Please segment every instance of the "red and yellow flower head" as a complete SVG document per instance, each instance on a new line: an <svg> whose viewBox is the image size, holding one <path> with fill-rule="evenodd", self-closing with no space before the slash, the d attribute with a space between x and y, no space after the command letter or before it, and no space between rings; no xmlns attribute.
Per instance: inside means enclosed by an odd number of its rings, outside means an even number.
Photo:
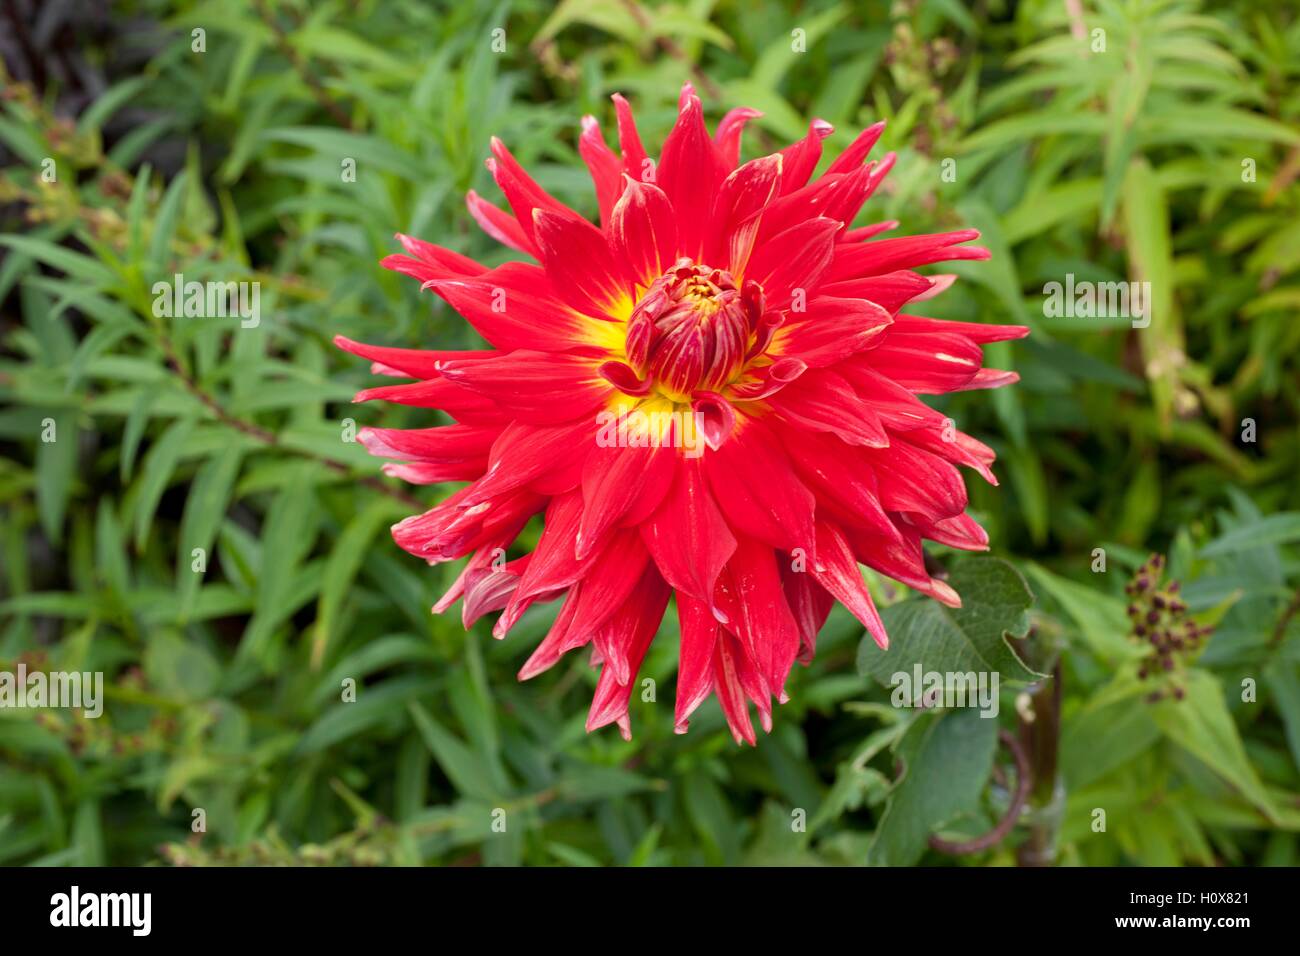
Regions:
<svg viewBox="0 0 1300 956"><path fill-rule="evenodd" d="M893 164L894 154L866 163L884 124L869 127L814 180L829 125L815 120L805 138L781 151L738 166L740 134L755 110L733 109L709 136L699 99L688 85L657 163L645 153L627 101L615 95L620 152L608 147L594 118L585 117L579 147L596 187L600 228L546 193L495 139L488 166L511 212L469 193L469 212L489 235L531 259L489 269L451 250L400 235L405 251L382 264L419 280L467 319L492 348L465 352L396 349L337 339L339 346L372 360L376 372L417 380L363 391L356 400L378 399L445 411L456 424L412 430L366 428L359 437L373 454L399 460L385 470L412 483L468 482L442 503L393 527L396 543L432 564L469 556L464 570L434 611L462 600L465 625L499 610L493 634L501 638L535 602L563 601L553 626L519 673L527 679L587 644L600 674L587 729L614 723L629 737L628 705L635 677L672 597L681 634L675 715L679 733L708 694L716 692L734 737L754 743L750 701L767 729L795 661L810 662L817 634L835 600L844 604L885 648L888 638L859 570L859 562L951 606L959 596L925 570L923 538L970 551L987 548L987 535L965 512L968 497L958 466L970 467L991 483L993 453L914 396L1007 385L1016 374L982 368L981 344L1022 337L1023 327L942 321L898 312L945 290L953 276L922 276L914 268L946 260L988 258L972 230L884 239L896 222L849 228ZM545 525L535 551L504 563L499 558L538 513Z"/></svg>

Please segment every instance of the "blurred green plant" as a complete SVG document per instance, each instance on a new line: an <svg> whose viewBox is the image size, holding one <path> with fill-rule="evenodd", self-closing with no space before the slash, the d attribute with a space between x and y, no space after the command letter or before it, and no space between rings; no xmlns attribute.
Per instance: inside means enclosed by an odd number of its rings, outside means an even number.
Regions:
<svg viewBox="0 0 1300 956"><path fill-rule="evenodd" d="M122 6L158 26L148 69L115 82L76 117L63 114L58 92L5 77L0 113L0 304L0 670L15 664L106 673L106 716L0 714L0 863L624 864L1008 862L1041 837L1058 861L1084 863L1296 863L1300 810L1300 376L1299 283L1300 17L1268 4L994 2L973 8L949 2L431 4L140 0ZM950 574L984 575L965 612L996 622L985 630L877 580L872 585L906 635L939 634L941 649L970 639L1002 662L1002 715L889 706L892 662L864 661L855 622L835 611L771 736L754 751L736 751L713 704L678 738L662 700L633 702L634 741L582 729L594 673L582 662L523 686L512 675L549 622L537 611L504 644L427 611L457 569L414 569L389 542L385 527L432 496L391 482L349 437L372 413L348 403L367 371L329 345L333 334L406 346L474 347L468 328L377 264L400 230L496 263L507 255L477 231L460 197L494 189L481 161L496 134L565 202L595 212L574 140L581 113L610 121L609 92L634 97L647 142L663 138L683 79L699 87L714 118L736 104L763 109L746 154L761 156L820 116L836 124L828 156L880 117L899 164L868 212L915 232L973 223L995 255L930 307L940 317L1025 322L1031 338L990 348L990 364L1021 372L1017 388L942 399L941 410L997 448L1007 487L972 490L972 502L1007 565L952 564ZM1193 620L1215 629L1186 672L1185 697L1150 702L1126 616L1125 582L1151 551L1164 552ZM1043 286L1069 272L1089 281L1150 280L1156 296L1153 325L1044 316ZM160 318L153 308L155 282L187 279L260 282L261 320ZM1026 714L1050 724L1054 772L1006 839L956 858L933 845L978 839L1006 815L1016 774L996 731L1015 728L1041 776L1049 765ZM661 635L645 667L659 689L674 678L673 634Z"/></svg>

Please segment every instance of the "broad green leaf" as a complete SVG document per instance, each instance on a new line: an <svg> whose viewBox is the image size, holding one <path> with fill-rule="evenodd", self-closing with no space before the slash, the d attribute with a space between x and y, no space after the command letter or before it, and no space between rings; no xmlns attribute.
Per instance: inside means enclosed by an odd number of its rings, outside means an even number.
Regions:
<svg viewBox="0 0 1300 956"><path fill-rule="evenodd" d="M202 700L214 693L221 676L220 663L198 643L167 630L155 630L149 638L144 657L145 670L151 685L164 694L190 701Z"/></svg>
<svg viewBox="0 0 1300 956"><path fill-rule="evenodd" d="M261 536L261 568L258 583L255 615L244 634L240 647L240 657L259 659L276 628L297 609L292 597L294 583L300 564L312 547L316 537L321 516L309 478L309 466L299 466L296 479L287 483L274 499L264 521Z"/></svg>
<svg viewBox="0 0 1300 956"><path fill-rule="evenodd" d="M113 271L98 261L87 256L46 240L28 236L0 235L0 243L60 270L70 276L99 287L108 287L115 283L116 277Z"/></svg>
<svg viewBox="0 0 1300 956"><path fill-rule="evenodd" d="M45 424L36 444L35 471L37 506L43 530L51 541L61 541L63 523L72 486L77 469L79 434L72 415L49 416L53 423L52 440L46 441Z"/></svg>
<svg viewBox="0 0 1300 956"><path fill-rule="evenodd" d="M437 691L437 682L425 677L395 677L374 686L357 686L355 702L343 701L341 687L337 699L302 735L295 749L296 754L308 756L336 746L344 741L382 726L390 727L389 734L394 734L407 723L404 707L407 703L432 697Z"/></svg>
<svg viewBox="0 0 1300 956"><path fill-rule="evenodd" d="M182 608L188 606L202 583L204 574L193 570L195 548L203 552L206 565L211 566L211 548L218 529L230 504L231 495L243 458L243 450L240 445L232 443L200 466L189 492L180 525L176 571Z"/></svg>
<svg viewBox="0 0 1300 956"><path fill-rule="evenodd" d="M1030 563L1025 566L1029 576L1044 594L1054 599L1074 622L1082 638L1094 654L1109 660L1122 660L1139 656L1144 652L1126 639L1130 629L1123 603L1094 589L1059 576L1036 564Z"/></svg>
<svg viewBox="0 0 1300 956"><path fill-rule="evenodd" d="M1165 735L1210 767L1244 796L1271 820L1277 821L1277 811L1258 774L1247 755L1235 723L1224 701L1223 690L1218 681L1207 671L1193 669L1188 671L1184 699L1178 700L1169 694L1152 706L1152 717Z"/></svg>
<svg viewBox="0 0 1300 956"><path fill-rule="evenodd" d="M924 714L913 724L895 752L902 765L902 776L893 789L870 848L867 862L873 865L897 866L915 864L925 852L928 838L936 829L975 807L989 777L997 744L997 720L982 718L977 711L960 709Z"/></svg>
<svg viewBox="0 0 1300 956"><path fill-rule="evenodd" d="M1040 676L1024 664L1010 640L1024 636L1028 627L1027 611L1033 605L1033 596L1023 578L1006 560L986 557L964 560L955 566L948 582L962 597L963 607L951 609L930 598L916 598L885 608L881 613L891 640L889 649L882 652L868 636L860 643L857 660L858 672L888 686L895 673L911 674L918 665L922 672L1000 674L1000 680L1031 681ZM916 700L923 688L914 688Z"/></svg>
<svg viewBox="0 0 1300 956"><path fill-rule="evenodd" d="M145 457L134 501L134 541L137 552L144 551L158 504L174 472L185 442L195 428L195 420L186 418L173 422L153 445Z"/></svg>
<svg viewBox="0 0 1300 956"><path fill-rule="evenodd" d="M1266 546L1292 543L1300 540L1300 512L1278 512L1237 526L1207 544L1201 551L1202 557L1215 557Z"/></svg>
<svg viewBox="0 0 1300 956"><path fill-rule="evenodd" d="M490 799L502 796L493 782L490 768L463 741L448 731L419 703L413 702L408 705L408 710L418 731L436 760L461 795Z"/></svg>

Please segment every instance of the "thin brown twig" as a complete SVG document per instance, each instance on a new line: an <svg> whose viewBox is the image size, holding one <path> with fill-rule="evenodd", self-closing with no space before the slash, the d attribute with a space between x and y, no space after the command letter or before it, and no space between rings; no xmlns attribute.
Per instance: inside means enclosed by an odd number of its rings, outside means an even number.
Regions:
<svg viewBox="0 0 1300 956"><path fill-rule="evenodd" d="M1297 589L1291 600L1279 618L1269 642L1270 649L1275 648L1282 642L1290 622L1300 611L1300 589Z"/></svg>
<svg viewBox="0 0 1300 956"><path fill-rule="evenodd" d="M307 86L318 103L344 128L355 131L357 127L352 118L329 94L320 79L311 69L291 43L288 35L264 0L253 0L253 5L260 19L274 34L276 46L289 62L294 71Z"/></svg>
<svg viewBox="0 0 1300 956"><path fill-rule="evenodd" d="M276 434L258 425L233 415L212 395L201 387L185 368L170 339L165 335L159 337L169 366L189 393L193 396L223 424L270 447L280 447L280 442ZM293 450L338 473L347 475L359 483L423 512L426 506L417 498L401 489L388 486L375 475L355 476L346 464L324 456Z"/></svg>
<svg viewBox="0 0 1300 956"><path fill-rule="evenodd" d="M1016 737L1004 729L999 729L999 740L1011 753L1015 761L1017 781L1016 789L1006 813L994 828L981 836L963 842L950 842L932 834L928 844L937 851L952 855L968 855L988 849L1000 843L1011 831L1018 821L1030 790L1031 778L1028 757Z"/></svg>

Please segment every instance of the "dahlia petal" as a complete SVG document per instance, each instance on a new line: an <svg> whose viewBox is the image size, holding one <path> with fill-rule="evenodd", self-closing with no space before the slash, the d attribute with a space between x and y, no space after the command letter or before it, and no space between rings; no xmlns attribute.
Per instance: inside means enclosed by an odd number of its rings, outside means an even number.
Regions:
<svg viewBox="0 0 1300 956"><path fill-rule="evenodd" d="M463 597L467 579L476 570L486 567L494 561L499 553L504 555L504 550L513 539L513 535L509 538L500 537L496 540L484 544L470 556L465 566L451 586L432 607L432 613L441 614Z"/></svg>
<svg viewBox="0 0 1300 956"><path fill-rule="evenodd" d="M726 523L703 476L696 460L680 459L669 491L659 508L641 527L643 538L660 572L672 587L693 597L708 602L716 614L720 613L713 602L714 589L720 573L736 547L736 541Z"/></svg>
<svg viewBox="0 0 1300 956"><path fill-rule="evenodd" d="M471 361L492 356L491 351L429 351L416 349L376 346L354 341L338 334L332 341L338 348L373 361L389 368L404 376L425 379L432 378L440 373L442 365L447 361L460 360Z"/></svg>
<svg viewBox="0 0 1300 956"><path fill-rule="evenodd" d="M897 532L882 503L877 477L870 468L864 467L863 455L870 449L849 446L832 436L803 429L786 429L781 434L782 443L790 455L797 473L816 496L818 512L833 511L842 522L869 528L884 536ZM889 449L880 449L881 458L889 455Z"/></svg>
<svg viewBox="0 0 1300 956"><path fill-rule="evenodd" d="M943 429L947 421L945 417L919 400L910 392L892 380L861 363L843 361L835 370L851 383L857 393L872 406L888 430L892 432L903 432L919 428Z"/></svg>
<svg viewBox="0 0 1300 956"><path fill-rule="evenodd" d="M713 671L714 653L720 627L707 603L678 592L676 597L679 623L680 645L674 721L676 733L685 733L690 716L713 690L714 675Z"/></svg>
<svg viewBox="0 0 1300 956"><path fill-rule="evenodd" d="M364 428L356 434L356 439L371 454L381 458L403 458L436 462L453 462L466 459L480 460L487 468L487 454L500 432L494 428L479 428L472 425L438 425L438 428Z"/></svg>
<svg viewBox="0 0 1300 956"><path fill-rule="evenodd" d="M518 585L523 568L527 568L527 555L517 561L499 567L491 566L476 568L465 576L464 601L462 609L462 622L466 630L485 614L501 610L506 606Z"/></svg>
<svg viewBox="0 0 1300 956"><path fill-rule="evenodd" d="M816 582L807 571L806 560L800 560L797 564L798 569L779 562L786 599L798 627L799 645L797 660L806 665L811 662L815 654L816 638L835 603L834 597Z"/></svg>
<svg viewBox="0 0 1300 956"><path fill-rule="evenodd" d="M1014 325L1000 325L935 319L907 314L897 316L895 326L898 332L913 333L931 333L960 335L979 345L997 342L1024 338L1030 331L1027 327Z"/></svg>
<svg viewBox="0 0 1300 956"><path fill-rule="evenodd" d="M617 723L625 740L631 740L630 724L627 718L628 706L633 688L632 678L637 674L658 628L671 591L652 568L647 568L646 573L630 597L597 636L596 640L606 648L605 660L585 727L589 732L610 723ZM622 671L627 677L620 682L617 669L609 664L610 654L614 651L624 663Z"/></svg>
<svg viewBox="0 0 1300 956"><path fill-rule="evenodd" d="M587 344L590 319L571 308L555 295L545 273L539 266L512 261L477 277L434 281L429 285L470 323L488 343L500 350L531 349L541 351L566 351Z"/></svg>
<svg viewBox="0 0 1300 956"><path fill-rule="evenodd" d="M960 230L948 233L894 238L856 244L842 243L835 249L835 259L826 276L828 283L891 272L903 268L914 267L942 261L988 259L990 254L986 248L957 245L979 237L978 230Z"/></svg>
<svg viewBox="0 0 1300 956"><path fill-rule="evenodd" d="M963 388L979 372L983 358L980 347L963 336L943 333L910 334L892 329L884 341L862 360L876 370L912 392L923 394L941 394Z"/></svg>
<svg viewBox="0 0 1300 956"><path fill-rule="evenodd" d="M900 224L898 220L889 220L849 230L842 234L841 241L851 243L865 241L870 239L877 235L897 228Z"/></svg>
<svg viewBox="0 0 1300 956"><path fill-rule="evenodd" d="M799 648L798 626L786 601L776 556L772 548L743 535L719 582L718 602L731 621L729 628L740 640L757 669L756 679L761 682L764 698L774 695L783 696L785 683Z"/></svg>
<svg viewBox="0 0 1300 956"><path fill-rule="evenodd" d="M497 184L506 197L525 236L536 243L535 229L536 213L541 210L562 219L585 222L576 212L552 196L533 180L498 138L493 137L491 141L493 160L489 161L489 168Z"/></svg>
<svg viewBox="0 0 1300 956"><path fill-rule="evenodd" d="M630 600L636 608L636 589L645 584L645 580L658 581L662 580L649 562L649 556L643 545L637 542L609 560L594 564L582 580L582 587L575 619L591 634L605 666L611 670L616 681L621 684L627 684L634 674L634 664L628 657L629 649L619 633L608 629L607 623L614 621ZM630 543L636 539L625 536L624 540ZM651 634L659 623L656 618Z"/></svg>
<svg viewBox="0 0 1300 956"><path fill-rule="evenodd" d="M461 503L461 507L468 507L528 484L548 473L570 463L576 449L587 449L594 426L589 422L580 421L553 426L538 426L512 422L502 430L490 449L487 470L474 484Z"/></svg>
<svg viewBox="0 0 1300 956"><path fill-rule="evenodd" d="M610 215L623 189L623 171L621 158L608 147L595 117L589 115L582 118L582 132L578 141L579 152L588 167L595 188L602 225L610 222Z"/></svg>
<svg viewBox="0 0 1300 956"><path fill-rule="evenodd" d="M796 290L801 290L807 298L811 298L817 282L831 265L834 254L834 237L841 225L836 220L815 217L781 233L755 250L745 276L755 280L764 288L770 307L787 308L796 296Z"/></svg>
<svg viewBox="0 0 1300 956"><path fill-rule="evenodd" d="M915 528L908 526L899 528L899 535L892 538L884 538L845 527L840 529L849 541L856 560L878 572L894 579L950 607L961 607L961 600L954 589L939 579L931 578L925 568L921 537Z"/></svg>
<svg viewBox="0 0 1300 956"><path fill-rule="evenodd" d="M769 365L750 370L740 381L728 387L727 395L736 401L755 401L767 398L797 379L807 370L808 366L800 358L785 356Z"/></svg>
<svg viewBox="0 0 1300 956"><path fill-rule="evenodd" d="M900 521L901 526L895 535L888 537L877 535L859 528L840 526L839 530L847 542L856 561L904 584L915 589L929 588L930 576L926 569L921 536L918 530L906 521Z"/></svg>
<svg viewBox="0 0 1300 956"><path fill-rule="evenodd" d="M547 634L535 649L518 672L517 679L521 681L529 680L553 666L568 652L584 645L591 640L590 632L579 632L585 636L573 637L573 627L578 599L581 589L580 584L570 588L558 614ZM504 635L494 628L493 635L499 638Z"/></svg>
<svg viewBox="0 0 1300 956"><path fill-rule="evenodd" d="M843 534L835 525L820 520L817 527L818 537L818 549L817 562L809 569L815 580L849 610L865 627L881 649L888 649L888 637L857 563Z"/></svg>
<svg viewBox="0 0 1300 956"><path fill-rule="evenodd" d="M826 198L845 177L841 175L828 178L824 177L778 198L763 209L762 224L758 232L758 242L763 246L777 235L812 218L823 215Z"/></svg>
<svg viewBox="0 0 1300 956"><path fill-rule="evenodd" d="M468 489L463 489L423 514L410 516L392 527L392 536L399 547L432 563L456 559L506 536L511 541L527 521L542 508L545 499L525 489L507 494L496 500L484 502L469 508L458 507Z"/></svg>
<svg viewBox="0 0 1300 956"><path fill-rule="evenodd" d="M616 109L620 148L624 173L636 181L653 182L654 176L647 162L647 154L641 142L630 105L622 95L616 93L611 96Z"/></svg>
<svg viewBox="0 0 1300 956"><path fill-rule="evenodd" d="M649 561L649 555L633 533L623 533L619 540L627 548L605 561L593 564L583 578L575 612L574 636L591 636L604 664L610 668L619 683L628 683L635 672L627 655L628 649L618 641L618 635L610 633L603 628L635 594L635 589L642 585L648 573L656 580L661 580Z"/></svg>
<svg viewBox="0 0 1300 956"><path fill-rule="evenodd" d="M450 362L443 368L443 377L463 389L480 394L521 421L533 424L556 424L591 415L607 400L614 390L599 376L597 360L575 355L540 352L520 349L483 362Z"/></svg>
<svg viewBox="0 0 1300 956"><path fill-rule="evenodd" d="M781 174L781 159L778 153L748 162L731 172L719 187L710 215L704 251L705 261L726 263L734 276L744 273L760 228L763 212L779 185Z"/></svg>
<svg viewBox="0 0 1300 956"><path fill-rule="evenodd" d="M631 309L626 271L615 261L604 234L586 221L539 210L535 214L535 236L546 272L556 293L579 312L597 318L626 317Z"/></svg>
<svg viewBox="0 0 1300 956"><path fill-rule="evenodd" d="M998 388L1020 381L1019 373L1013 370L1002 370L990 368L982 368L964 385L953 391L965 391Z"/></svg>
<svg viewBox="0 0 1300 956"><path fill-rule="evenodd" d="M479 196L473 189L466 194L466 204L472 218L487 235L506 246L537 259L539 255L536 245L522 227L517 219Z"/></svg>
<svg viewBox="0 0 1300 956"><path fill-rule="evenodd" d="M439 264L404 254L391 254L380 260L381 267L416 279L422 283L445 279L461 278L463 274L447 268Z"/></svg>
<svg viewBox="0 0 1300 956"><path fill-rule="evenodd" d="M727 172L727 167L705 126L701 102L697 96L686 95L676 123L664 143L657 174L657 181L670 201L677 218L678 244L680 254L699 261L702 257L703 242L711 208L720 183Z"/></svg>
<svg viewBox="0 0 1300 956"><path fill-rule="evenodd" d="M607 531L617 525L639 501L643 507L656 508L670 485L676 465L674 449L659 447L636 448L611 446L604 447L597 446L587 457L582 477L582 515L575 541L575 557L582 559L604 538Z"/></svg>
<svg viewBox="0 0 1300 956"><path fill-rule="evenodd" d="M885 177L893 163L892 154L880 163L862 167L852 172L824 176L795 191L783 196L764 211L763 225L759 233L759 241L763 242L804 220L817 216L833 219L841 224L840 242L848 242L848 226Z"/></svg>
<svg viewBox="0 0 1300 956"><path fill-rule="evenodd" d="M969 551L986 551L989 547L988 533L972 518L966 513L959 515L936 522L929 522L914 514L905 516L907 521L915 526L920 534L926 538L955 549Z"/></svg>
<svg viewBox="0 0 1300 956"><path fill-rule="evenodd" d="M578 491L551 498L546 508L543 529L529 565L524 574L514 600L499 623L504 631L510 627L524 609L511 610L527 598L568 587L579 580L599 553L599 549L579 559L575 554L575 544L582 513L582 496Z"/></svg>
<svg viewBox="0 0 1300 956"><path fill-rule="evenodd" d="M573 491L579 490L586 459L593 445L590 434L584 434L579 445L575 446L575 453L561 459L550 469L530 481L528 487L547 497L553 497Z"/></svg>
<svg viewBox="0 0 1300 956"><path fill-rule="evenodd" d="M806 137L782 151L782 178L779 195L788 195L804 186L819 162L822 151L822 141L834 131L834 126L822 119L812 119Z"/></svg>
<svg viewBox="0 0 1300 956"><path fill-rule="evenodd" d="M822 296L850 299L857 298L869 300L879 305L891 314L895 314L904 305L930 290L932 284L929 278L909 270L899 270L881 275L823 284L819 291ZM952 323L963 326L968 323Z"/></svg>
<svg viewBox="0 0 1300 956"><path fill-rule="evenodd" d="M676 260L678 233L672 205L665 193L657 186L628 179L626 188L614 207L609 222L610 244L615 256L624 262L633 280L643 286L647 286L671 267Z"/></svg>
<svg viewBox="0 0 1300 956"><path fill-rule="evenodd" d="M941 419L926 427L909 429L902 434L909 443L941 457L955 464L972 468L991 485L997 486L998 482L991 469L996 456L991 448L974 438L956 429L950 419Z"/></svg>
<svg viewBox="0 0 1300 956"><path fill-rule="evenodd" d="M626 395L639 397L649 395L653 388L655 383L653 378L649 376L643 378L630 366L624 362L616 361L606 361L599 366L598 372L601 377Z"/></svg>
<svg viewBox="0 0 1300 956"><path fill-rule="evenodd" d="M815 498L796 475L789 458L766 424L750 420L744 423L731 439L704 459L704 470L715 498L729 522L744 533L783 550L803 549L806 554L816 549L813 523Z"/></svg>
<svg viewBox="0 0 1300 956"><path fill-rule="evenodd" d="M856 167L860 166L878 141L886 125L885 121L880 121L863 130L847 148L828 166L825 175L830 175L852 171Z"/></svg>
<svg viewBox="0 0 1300 956"><path fill-rule="evenodd" d="M756 745L756 738L748 710L748 705L738 672L737 657L742 653L733 637L723 630L715 644L714 655L714 684L721 707L732 734L738 744L748 742L751 746Z"/></svg>
<svg viewBox="0 0 1300 956"><path fill-rule="evenodd" d="M472 460L405 463L385 463L380 469L385 475L399 479L411 484L423 485L450 482L471 481L480 475L485 464L480 460Z"/></svg>
<svg viewBox="0 0 1300 956"><path fill-rule="evenodd" d="M889 311L877 303L863 298L838 298L820 295L808 303L806 313L788 313L787 322L777 329L769 352L798 358L811 368L820 368L835 364L877 343L892 321Z"/></svg>
<svg viewBox="0 0 1300 956"><path fill-rule="evenodd" d="M836 184L825 196L820 214L840 221L847 227L855 220L865 202L873 196L876 190L886 177L896 161L896 155L890 152L878 163L869 164L842 176Z"/></svg>
<svg viewBox="0 0 1300 956"><path fill-rule="evenodd" d="M774 396L772 404L778 415L794 425L832 434L847 444L882 448L889 446L889 437L879 417L870 406L859 398L847 381L830 370L809 372Z"/></svg>
<svg viewBox="0 0 1300 956"><path fill-rule="evenodd" d="M395 237L410 256L462 275L477 275L486 271L487 267L466 256L448 249L405 234L398 233Z"/></svg>
<svg viewBox="0 0 1300 956"><path fill-rule="evenodd" d="M741 136L746 123L764 116L761 111L745 107L739 107L729 111L718 124L714 137L719 153L728 169L734 168L738 164Z"/></svg>
<svg viewBox="0 0 1300 956"><path fill-rule="evenodd" d="M737 417L734 407L722 395L712 392L697 392L692 403L692 410L696 417L706 445L715 452L725 443L732 433L736 425Z"/></svg>
<svg viewBox="0 0 1300 956"><path fill-rule="evenodd" d="M965 486L960 474L952 464L937 455L924 451L905 438L895 437L887 450L867 448L861 450L873 467L878 481L880 501L888 511L914 512L934 521L954 516L964 511L968 502Z"/></svg>
<svg viewBox="0 0 1300 956"><path fill-rule="evenodd" d="M459 422L472 425L484 425L503 424L508 420L498 405L488 397L461 386L444 377L400 385L381 386L361 391L353 399L357 403L375 400L381 400L414 407L441 409ZM486 364L475 361L462 363L466 365Z"/></svg>

